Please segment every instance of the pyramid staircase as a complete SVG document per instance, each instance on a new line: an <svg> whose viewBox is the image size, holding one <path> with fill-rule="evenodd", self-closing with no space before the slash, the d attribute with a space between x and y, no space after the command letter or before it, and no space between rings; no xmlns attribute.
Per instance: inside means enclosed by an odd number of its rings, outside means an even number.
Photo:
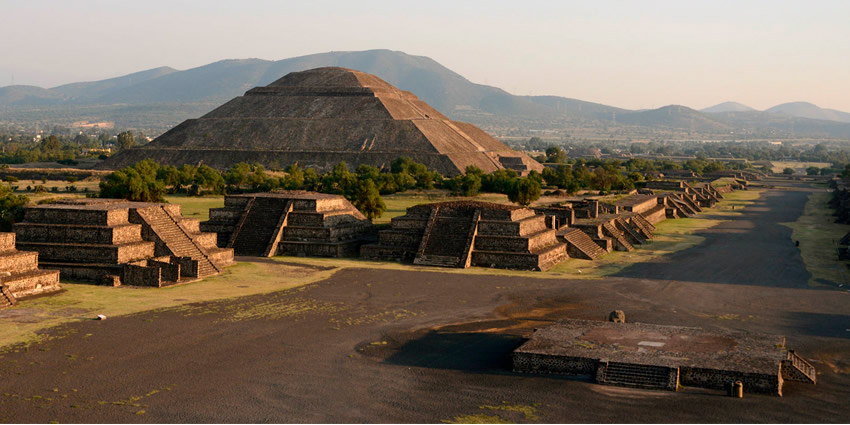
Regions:
<svg viewBox="0 0 850 425"><path fill-rule="evenodd" d="M646 238L640 234L633 228L631 224L621 217L617 217L614 221L615 225L617 229L622 231L631 244L635 245L636 244L641 245L646 243Z"/></svg>
<svg viewBox="0 0 850 425"><path fill-rule="evenodd" d="M442 267L467 267L470 248L473 244L480 215L480 211L472 211L470 216L441 216L439 206L429 219L418 253L413 264Z"/></svg>
<svg viewBox="0 0 850 425"><path fill-rule="evenodd" d="M267 249L282 219L291 208L291 204L273 199L259 198L254 198L241 224L233 234L231 247L240 255L257 256L268 256Z"/></svg>
<svg viewBox="0 0 850 425"><path fill-rule="evenodd" d="M0 310L11 307L17 305L17 300L8 288L4 285L0 283Z"/></svg>
<svg viewBox="0 0 850 425"><path fill-rule="evenodd" d="M584 232L576 228L563 228L558 231L558 239L567 243L567 250L570 257L587 259L588 260L596 260L608 252L595 242Z"/></svg>
<svg viewBox="0 0 850 425"><path fill-rule="evenodd" d="M605 235L614 239L615 243L615 249L625 251L633 251L634 247L627 239L626 235L609 222L602 224Z"/></svg>
<svg viewBox="0 0 850 425"><path fill-rule="evenodd" d="M597 367L596 380L597 383L644 389L668 390L676 391L678 387L679 369L658 366L616 362L600 361Z"/></svg>
<svg viewBox="0 0 850 425"><path fill-rule="evenodd" d="M201 278L221 273L220 267L211 261L205 249L193 239L187 230L167 211L161 206L147 208L140 208L136 211L144 220L162 244L166 246L172 255L177 257L190 258L197 263L197 276L192 276Z"/></svg>
<svg viewBox="0 0 850 425"><path fill-rule="evenodd" d="M634 213L629 216L629 222L644 238L649 239L653 238L653 234L656 229L654 225L644 218L642 214L638 213Z"/></svg>

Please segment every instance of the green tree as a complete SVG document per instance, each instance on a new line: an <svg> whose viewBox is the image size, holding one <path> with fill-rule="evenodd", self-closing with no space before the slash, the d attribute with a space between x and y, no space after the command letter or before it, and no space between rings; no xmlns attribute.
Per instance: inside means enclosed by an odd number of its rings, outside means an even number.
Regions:
<svg viewBox="0 0 850 425"><path fill-rule="evenodd" d="M25 195L16 195L9 185L0 184L0 231L7 232L11 231L13 224L22 220L25 206L29 200Z"/></svg>
<svg viewBox="0 0 850 425"><path fill-rule="evenodd" d="M117 134L117 146L119 150L128 149L132 147L136 144L132 131L127 131Z"/></svg>
<svg viewBox="0 0 850 425"><path fill-rule="evenodd" d="M820 173L820 168L812 166L813 167L808 167L806 170L807 175L811 175L809 176L815 175L819 175Z"/></svg>
<svg viewBox="0 0 850 425"><path fill-rule="evenodd" d="M795 174L794 173L794 169L790 168L784 168L782 174L789 175Z"/></svg>
<svg viewBox="0 0 850 425"><path fill-rule="evenodd" d="M510 201L526 207L540 198L541 192L541 186L538 180L528 177L515 180L507 194Z"/></svg>
<svg viewBox="0 0 850 425"><path fill-rule="evenodd" d="M137 163L133 166L124 168L108 175L100 183L100 189L99 198L121 198L133 201L148 202L163 202L166 191L164 183L157 179L158 164L149 158Z"/></svg>
<svg viewBox="0 0 850 425"><path fill-rule="evenodd" d="M386 205L381 198L375 182L369 178L358 182L354 190L350 200L354 206L364 214L370 220L381 216L386 209Z"/></svg>

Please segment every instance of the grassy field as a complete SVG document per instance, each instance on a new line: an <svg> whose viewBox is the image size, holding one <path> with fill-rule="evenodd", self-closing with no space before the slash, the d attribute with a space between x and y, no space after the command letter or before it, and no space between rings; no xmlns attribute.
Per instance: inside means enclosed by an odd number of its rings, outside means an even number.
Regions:
<svg viewBox="0 0 850 425"><path fill-rule="evenodd" d="M62 180L47 180L45 183L40 180L21 180L10 184L13 188L16 187L15 194L27 196L31 202L36 203L49 199L72 198L80 198L85 197L87 193L97 192L99 189L99 179L85 179L73 183ZM48 192L36 194L33 189L39 185L43 185ZM74 186L77 190L73 191L69 190L70 186ZM30 190L25 189L29 186Z"/></svg>
<svg viewBox="0 0 850 425"><path fill-rule="evenodd" d="M820 286L825 285L833 287L837 285L850 286L850 275L847 268L847 262L838 262L837 251L837 241L850 231L850 225L834 223L833 209L828 207L828 202L831 198L831 194L825 191L812 193L809 197L803 213L797 221L792 223L782 223L792 229L792 240L799 241L801 255L806 268L812 276L808 284L812 286Z"/></svg>
<svg viewBox="0 0 850 425"><path fill-rule="evenodd" d="M805 174L806 168L811 167L824 168L832 166L830 163L820 162L812 162L790 161L771 161L771 165L773 173L782 173L785 168L791 168L795 170L795 174Z"/></svg>
<svg viewBox="0 0 850 425"><path fill-rule="evenodd" d="M224 196L218 196L191 197L184 195L170 195L165 197L167 202L181 205L182 215L188 218L196 218L205 221L209 219L209 208L219 208L224 206Z"/></svg>

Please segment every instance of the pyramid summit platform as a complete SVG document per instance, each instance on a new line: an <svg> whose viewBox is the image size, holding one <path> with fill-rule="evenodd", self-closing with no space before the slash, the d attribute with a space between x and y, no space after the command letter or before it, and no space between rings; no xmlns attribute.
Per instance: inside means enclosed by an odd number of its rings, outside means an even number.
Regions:
<svg viewBox="0 0 850 425"><path fill-rule="evenodd" d="M118 169L148 158L170 165L203 164L220 169L226 169L239 162L260 163L268 167L284 167L295 163L323 171L342 161L354 168L362 163L387 168L395 158L406 156L446 175L455 175L463 172L467 166L475 165L487 173L507 167L525 174L532 170L542 171L543 166L523 153L514 151L474 125L451 120L409 92L403 91L373 75L345 68L329 67L291 73L265 87L256 87L199 118L185 121L147 145L122 151L100 164L99 168Z"/></svg>

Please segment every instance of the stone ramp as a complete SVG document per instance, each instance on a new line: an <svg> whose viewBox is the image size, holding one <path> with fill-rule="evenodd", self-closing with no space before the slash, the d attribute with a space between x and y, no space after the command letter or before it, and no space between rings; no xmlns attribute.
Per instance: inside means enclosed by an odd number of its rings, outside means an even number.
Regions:
<svg viewBox="0 0 850 425"><path fill-rule="evenodd" d="M221 270L209 258L204 249L192 239L188 232L166 211L160 206L148 208L140 208L136 211L161 241L171 252L175 257L188 257L197 262L197 278L218 274Z"/></svg>
<svg viewBox="0 0 850 425"><path fill-rule="evenodd" d="M282 217L286 212L287 204L276 199L271 199L258 197L252 199L252 204L246 214L240 228L235 231L232 237L232 247L236 255L253 256L265 256L267 248Z"/></svg>
<svg viewBox="0 0 850 425"><path fill-rule="evenodd" d="M595 260L608 253L595 242L584 232L576 228L562 228L558 233L558 238L567 243L567 252L570 257L587 259L588 260Z"/></svg>

